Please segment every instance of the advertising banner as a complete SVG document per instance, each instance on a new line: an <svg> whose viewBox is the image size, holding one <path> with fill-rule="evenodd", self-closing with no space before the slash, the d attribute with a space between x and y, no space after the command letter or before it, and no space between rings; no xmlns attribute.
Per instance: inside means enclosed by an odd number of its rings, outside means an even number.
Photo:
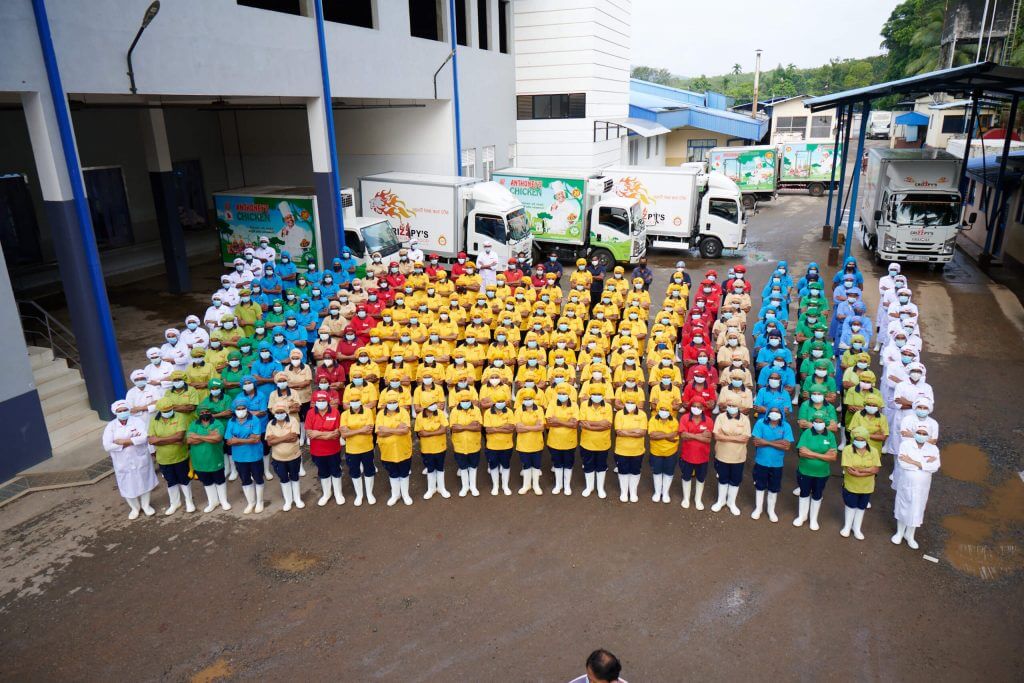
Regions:
<svg viewBox="0 0 1024 683"><path fill-rule="evenodd" d="M776 184L775 180L777 156L774 148L738 148L717 148L710 151L708 157L709 170L720 172L736 182L742 192L770 192L775 190Z"/></svg>
<svg viewBox="0 0 1024 683"><path fill-rule="evenodd" d="M832 161L836 151L836 145L832 143L784 143L780 145L781 159L780 182L827 182L831 180Z"/></svg>
<svg viewBox="0 0 1024 683"><path fill-rule="evenodd" d="M583 238L583 212L585 185L584 179L568 179L536 176L530 177L495 174L492 179L508 189L523 205L529 221L532 234L543 241L558 241L581 243Z"/></svg>
<svg viewBox="0 0 1024 683"><path fill-rule="evenodd" d="M427 253L435 252L446 257L454 256L460 247L456 238L456 219L453 215L456 199L455 195L456 189L450 186L418 184L363 178L361 182L362 214L369 218L387 218L400 242L406 243L413 239L417 240L421 249Z"/></svg>
<svg viewBox="0 0 1024 683"><path fill-rule="evenodd" d="M265 235L269 237L270 245L280 253L288 251L296 265L303 266L310 255L319 262L317 239L318 229L315 197L279 196L256 196L224 193L214 195L223 264L228 265L248 247L257 247L259 238Z"/></svg>

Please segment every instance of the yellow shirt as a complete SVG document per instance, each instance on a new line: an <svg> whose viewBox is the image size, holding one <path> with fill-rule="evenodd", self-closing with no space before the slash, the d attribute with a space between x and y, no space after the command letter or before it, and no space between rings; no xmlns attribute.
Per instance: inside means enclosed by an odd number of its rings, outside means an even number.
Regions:
<svg viewBox="0 0 1024 683"><path fill-rule="evenodd" d="M615 393L615 401L620 404L628 402L635 402L641 410L644 406L646 399L644 392L639 383L637 386L632 389L624 385L618 388Z"/></svg>
<svg viewBox="0 0 1024 683"><path fill-rule="evenodd" d="M368 426L374 426L375 420L373 411L363 406L360 413L354 413L349 410L342 411L340 418L340 426L345 429L356 429ZM355 436L345 437L345 451L349 454L360 454L372 451L374 447L373 436L372 432L368 434L360 434Z"/></svg>
<svg viewBox="0 0 1024 683"><path fill-rule="evenodd" d="M508 383L504 384L499 383L499 386L492 386L489 384L484 385L479 392L480 401L487 401L491 404L498 401L504 401L510 404L512 399L511 392L511 388Z"/></svg>
<svg viewBox="0 0 1024 683"><path fill-rule="evenodd" d="M424 431L433 431L448 427L448 421L443 411L439 410L435 413L424 411L418 415L415 426L417 433ZM431 454L444 453L447 449L447 433L432 436L420 436L420 449L422 454Z"/></svg>
<svg viewBox="0 0 1024 683"><path fill-rule="evenodd" d="M654 412L648 423L648 432L659 432L670 433L676 435L674 439L667 440L655 439L650 439L650 451L651 455L664 457L674 455L679 451L678 421L670 415L668 418L662 419L658 417L657 412Z"/></svg>
<svg viewBox="0 0 1024 683"><path fill-rule="evenodd" d="M378 397L378 390L376 384L370 384L364 383L363 387L357 387L352 384L346 386L343 393L342 400L346 407L351 400L359 400L367 407L374 407L370 404L376 404Z"/></svg>
<svg viewBox="0 0 1024 683"><path fill-rule="evenodd" d="M418 419L420 414L424 413L429 405L433 404L437 404L440 408L444 406L445 396L443 388L439 383L435 382L431 387L419 386L415 389L413 396L413 404L417 411Z"/></svg>
<svg viewBox="0 0 1024 683"><path fill-rule="evenodd" d="M516 424L515 413L507 406L505 410L500 412L493 408L486 410L483 415L483 424L484 428L502 427ZM488 448L494 450L507 450L513 448L514 433L487 433L486 439Z"/></svg>
<svg viewBox="0 0 1024 683"><path fill-rule="evenodd" d="M544 435L543 431L517 433L516 445L517 451L529 453L538 452L544 448ZM536 404L532 409L526 409L520 406L515 410L515 421L517 425L529 426L544 425L545 416L543 410Z"/></svg>
<svg viewBox="0 0 1024 683"><path fill-rule="evenodd" d="M575 449L578 443L578 433L577 428L559 427L548 427L547 446L560 450ZM557 396L548 406L546 412L546 418L554 418L562 420L580 419L580 412L572 400L563 405L557 402Z"/></svg>
<svg viewBox="0 0 1024 683"><path fill-rule="evenodd" d="M481 430L452 432L452 447L454 452L465 454L475 453L481 451ZM464 426L474 422L484 423L479 409L474 407L464 410L456 406L451 411L449 422L450 426Z"/></svg>
<svg viewBox="0 0 1024 683"><path fill-rule="evenodd" d="M646 414L642 410L638 410L631 414L621 411L616 413L614 419L614 426L616 430L639 429L646 431L648 422ZM615 446L615 454L622 456L642 456L645 449L645 436L633 437L616 435Z"/></svg>
<svg viewBox="0 0 1024 683"><path fill-rule="evenodd" d="M582 448L593 451L605 451L611 448L611 427L601 430L592 430L581 427L580 444ZM613 412L610 402L606 400L597 405L589 401L580 408L579 420L584 421L607 421L610 425L613 420Z"/></svg>
<svg viewBox="0 0 1024 683"><path fill-rule="evenodd" d="M381 460L387 462L402 462L411 458L412 450L412 441L411 432L401 435L391 435L377 436L377 441L380 448ZM403 425L410 426L410 415L403 407L396 412L389 415L384 409L378 412L375 424L377 428L393 428Z"/></svg>

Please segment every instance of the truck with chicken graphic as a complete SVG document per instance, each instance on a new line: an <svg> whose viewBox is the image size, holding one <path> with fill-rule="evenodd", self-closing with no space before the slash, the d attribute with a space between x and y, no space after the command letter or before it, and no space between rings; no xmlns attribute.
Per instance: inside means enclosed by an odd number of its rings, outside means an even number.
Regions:
<svg viewBox="0 0 1024 683"><path fill-rule="evenodd" d="M832 183L838 184L838 177L832 181L832 166L839 149L835 143L783 142L778 145L778 154L780 161L778 168L778 180L777 184L779 189L806 189L811 196L822 196Z"/></svg>
<svg viewBox="0 0 1024 683"><path fill-rule="evenodd" d="M707 158L708 171L721 173L736 183L743 195L744 206L749 209L753 208L756 201L768 201L774 198L777 190L777 171L778 153L776 147L769 145L739 147L719 147L709 150Z"/></svg>

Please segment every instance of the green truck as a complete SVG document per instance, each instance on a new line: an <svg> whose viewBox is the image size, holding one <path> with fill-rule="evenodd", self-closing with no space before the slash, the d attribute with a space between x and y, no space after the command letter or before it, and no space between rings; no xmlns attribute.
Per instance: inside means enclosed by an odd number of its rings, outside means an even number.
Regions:
<svg viewBox="0 0 1024 683"><path fill-rule="evenodd" d="M756 201L770 201L781 189L806 189L811 196L822 196L830 187L833 158L836 153L836 145L831 142L785 142L775 145L712 148L708 153L707 161L709 170L723 173L737 184L743 194L744 206L748 209L753 208Z"/></svg>

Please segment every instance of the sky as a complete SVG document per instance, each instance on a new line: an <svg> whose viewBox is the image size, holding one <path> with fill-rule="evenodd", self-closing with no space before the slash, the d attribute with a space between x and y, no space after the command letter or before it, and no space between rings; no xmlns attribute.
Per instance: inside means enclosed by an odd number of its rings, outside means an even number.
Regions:
<svg viewBox="0 0 1024 683"><path fill-rule="evenodd" d="M632 64L666 68L679 76L717 75L728 73L735 62L741 64L744 71L753 71L756 48L762 49L762 69L792 63L801 68L820 66L833 57L857 58L881 54L880 29L900 0L647 0L632 0Z"/></svg>

